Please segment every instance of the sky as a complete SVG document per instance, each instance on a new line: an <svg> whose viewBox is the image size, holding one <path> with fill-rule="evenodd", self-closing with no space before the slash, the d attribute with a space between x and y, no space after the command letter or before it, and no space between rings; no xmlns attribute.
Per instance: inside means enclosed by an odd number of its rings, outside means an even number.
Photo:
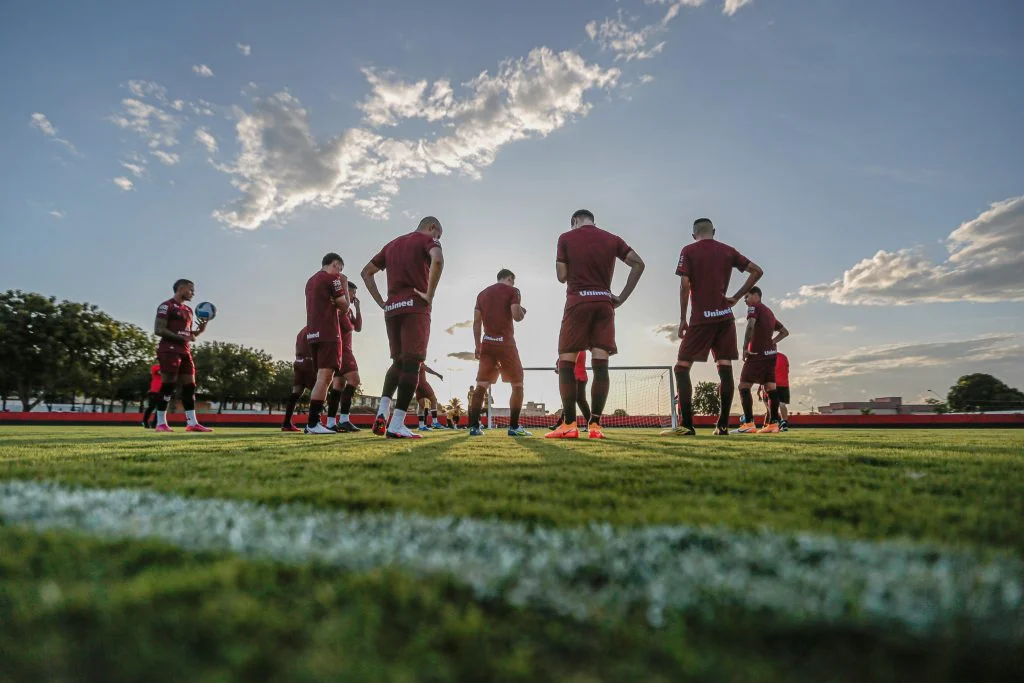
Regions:
<svg viewBox="0 0 1024 683"><path fill-rule="evenodd" d="M636 294L617 312L619 365L669 366L675 361L678 281L673 270L696 217L711 216L722 238L763 267L765 300L793 334L781 347L791 358L794 411L833 401L901 394L908 402L946 391L961 374L990 371L1015 386L1024 386L1024 91L1023 3L1007 0L896 3L883 0L631 0L483 3L460 0L439 3L211 2L73 4L46 1L0 4L0 144L5 162L0 185L0 289L22 289L90 303L146 328L177 277L194 279L198 297L219 307L205 338L256 346L287 360L304 319L303 286L328 250L341 253L352 278L382 245L431 213L443 222L446 265L435 303L428 364L447 376L435 385L441 398L465 395L476 367L458 356L472 350L470 321L475 297L504 266L514 271L529 315L516 331L525 366L553 365L564 290L554 277L554 246L575 208L592 209L600 226L622 235L648 264ZM388 363L382 315L365 296L367 323L355 346L367 392L377 393ZM527 400L557 396L553 372L528 375ZM716 377L709 364L694 371L697 380Z"/></svg>

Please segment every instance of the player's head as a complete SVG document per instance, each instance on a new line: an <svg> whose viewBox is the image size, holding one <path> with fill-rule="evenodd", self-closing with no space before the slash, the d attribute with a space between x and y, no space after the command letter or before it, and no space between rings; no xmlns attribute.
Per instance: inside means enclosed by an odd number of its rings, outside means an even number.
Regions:
<svg viewBox="0 0 1024 683"><path fill-rule="evenodd" d="M754 286L749 291L744 298L746 305L751 306L760 303L762 298L762 292L758 286Z"/></svg>
<svg viewBox="0 0 1024 683"><path fill-rule="evenodd" d="M570 222L571 228L576 228L585 225L593 225L595 220L594 214L590 211L586 209L579 209L572 214Z"/></svg>
<svg viewBox="0 0 1024 683"><path fill-rule="evenodd" d="M507 269L501 269L497 274L497 282L507 284L514 287L515 281L515 274L511 270Z"/></svg>
<svg viewBox="0 0 1024 683"><path fill-rule="evenodd" d="M175 297L180 297L183 301L188 301L193 298L195 291L195 287L193 282L187 279L178 279L173 286L173 290Z"/></svg>
<svg viewBox="0 0 1024 683"><path fill-rule="evenodd" d="M699 218L694 221L692 235L694 240L697 240L710 238L715 235L715 229L712 221L708 218Z"/></svg>
<svg viewBox="0 0 1024 683"><path fill-rule="evenodd" d="M338 253L330 252L325 254L322 260L322 269L327 272L334 275L339 275L344 267L344 262L342 258Z"/></svg>
<svg viewBox="0 0 1024 683"><path fill-rule="evenodd" d="M438 219L432 215L422 218L418 225L417 231L431 234L434 239L440 239L443 233L443 229Z"/></svg>
<svg viewBox="0 0 1024 683"><path fill-rule="evenodd" d="M349 279L348 286L350 296L355 296L356 293L358 288L356 284L350 280Z"/></svg>

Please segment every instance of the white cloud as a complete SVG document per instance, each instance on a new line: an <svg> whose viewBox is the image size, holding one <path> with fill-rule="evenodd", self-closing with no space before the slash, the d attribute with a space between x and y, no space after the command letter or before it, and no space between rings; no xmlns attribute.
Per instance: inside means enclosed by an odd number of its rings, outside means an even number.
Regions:
<svg viewBox="0 0 1024 683"><path fill-rule="evenodd" d="M784 308L794 307L816 299L824 299L832 303L846 305L901 305L919 303L970 301L979 302L1024 301L1024 195L995 203L986 211L952 231L945 240L948 256L942 263L936 263L927 257L919 247L890 251L880 250L873 257L862 260L833 282L801 287L797 295L782 302Z"/></svg>
<svg viewBox="0 0 1024 683"><path fill-rule="evenodd" d="M584 27L590 39L598 42L602 49L615 53L615 61L623 60L627 62L652 58L661 52L665 45L664 40L648 47L651 37L663 31L664 24L653 24L637 29L632 28L623 11L619 10L617 18L606 18L601 22L591 21ZM674 16L673 9L677 13L677 9L673 6L668 11Z"/></svg>
<svg viewBox="0 0 1024 683"><path fill-rule="evenodd" d="M169 166L176 165L180 160L178 153L169 153L162 150L154 150L150 154L160 160L164 164Z"/></svg>
<svg viewBox="0 0 1024 683"><path fill-rule="evenodd" d="M743 7L751 3L754 0L725 0L723 9L723 13L730 16L734 15L737 12Z"/></svg>
<svg viewBox="0 0 1024 683"><path fill-rule="evenodd" d="M650 330L658 337L673 343L677 343L681 340L678 334L679 324L678 322L671 322L658 325Z"/></svg>
<svg viewBox="0 0 1024 683"><path fill-rule="evenodd" d="M641 84L646 84L651 82L655 80L655 76L648 74L642 74L639 79Z"/></svg>
<svg viewBox="0 0 1024 683"><path fill-rule="evenodd" d="M121 129L131 130L147 141L148 146L152 149L163 147L172 147L178 144L177 134L182 124L181 118L161 108L134 98L127 98L122 100L122 111L109 119Z"/></svg>
<svg viewBox="0 0 1024 683"><path fill-rule="evenodd" d="M69 141L58 136L58 131L44 114L37 112L31 115L30 121L30 125L39 130L47 137L64 146L73 154L80 156L74 145Z"/></svg>
<svg viewBox="0 0 1024 683"><path fill-rule="evenodd" d="M214 77L214 73L210 67L204 64L198 65L192 65L192 71L201 77L207 78Z"/></svg>
<svg viewBox="0 0 1024 683"><path fill-rule="evenodd" d="M365 72L373 90L361 106L370 124L383 127L401 119L419 118L442 123L440 132L420 139L389 137L368 129L354 128L322 142L312 134L306 112L297 98L285 92L255 100L252 112L240 111L236 129L240 152L233 165L216 167L234 176L233 183L243 194L233 206L214 212L216 218L236 228L255 229L269 221L281 219L299 207L309 205L331 207L350 201L371 216L386 218L391 199L398 191L401 180L432 174L446 175L457 172L478 178L481 169L493 163L500 148L510 143L547 135L589 112L588 92L615 87L620 71L588 63L579 54L536 48L524 58L503 61L494 75L485 71L463 85L465 93L458 97L447 81L408 85L372 71Z"/></svg>
<svg viewBox="0 0 1024 683"><path fill-rule="evenodd" d="M241 54L246 57L250 56L251 52L251 45L239 43L236 43L236 47Z"/></svg>
<svg viewBox="0 0 1024 683"><path fill-rule="evenodd" d="M144 177L146 169L145 161L122 161L120 162L123 167L132 173L135 177L140 178Z"/></svg>
<svg viewBox="0 0 1024 683"><path fill-rule="evenodd" d="M194 136L195 140L204 146L210 154L216 153L218 149L218 144L216 139L210 132L203 128L199 128L195 132Z"/></svg>
<svg viewBox="0 0 1024 683"><path fill-rule="evenodd" d="M133 189L134 183L126 177L121 176L113 178L113 183L121 189L125 191L129 191Z"/></svg>
<svg viewBox="0 0 1024 683"><path fill-rule="evenodd" d="M851 333L857 331L858 327L855 325L850 325L846 326L841 326L840 331L847 333Z"/></svg>
<svg viewBox="0 0 1024 683"><path fill-rule="evenodd" d="M51 210L48 214L58 219L63 219L66 215L65 213L59 210Z"/></svg>
<svg viewBox="0 0 1024 683"><path fill-rule="evenodd" d="M473 324L473 320L466 320L454 324L445 329L445 332L450 335L454 335L455 331L462 329L468 329L472 328Z"/></svg>

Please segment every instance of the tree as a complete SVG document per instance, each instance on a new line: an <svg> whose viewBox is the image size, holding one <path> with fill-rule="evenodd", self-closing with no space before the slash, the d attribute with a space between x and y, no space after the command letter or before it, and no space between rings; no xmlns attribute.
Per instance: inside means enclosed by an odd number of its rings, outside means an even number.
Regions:
<svg viewBox="0 0 1024 683"><path fill-rule="evenodd" d="M274 369L272 357L264 351L231 343L221 342L210 342L193 346L193 354L197 375L197 390L219 402L218 413L223 412L224 406L228 401L252 403L267 393L266 387L272 380Z"/></svg>
<svg viewBox="0 0 1024 683"><path fill-rule="evenodd" d="M938 399L933 397L930 397L924 400L926 404L932 407L933 412L937 414L946 414L949 410L947 404Z"/></svg>
<svg viewBox="0 0 1024 683"><path fill-rule="evenodd" d="M955 385L950 388L947 398L949 409L956 412L976 412L1015 410L1024 409L1024 393L1015 388L1010 387L992 375L978 373L960 377Z"/></svg>
<svg viewBox="0 0 1024 683"><path fill-rule="evenodd" d="M627 417L628 415L627 411L623 409L619 408L619 409L614 410L613 415L615 417Z"/></svg>
<svg viewBox="0 0 1024 683"><path fill-rule="evenodd" d="M270 381L264 385L260 400L268 407L268 412L272 411L272 406L280 406L292 392L293 382L293 361L276 361L273 365Z"/></svg>
<svg viewBox="0 0 1024 683"><path fill-rule="evenodd" d="M718 384L710 381L698 382L694 388L693 401L693 408L695 413L699 415L718 415L720 411L720 399L718 393Z"/></svg>

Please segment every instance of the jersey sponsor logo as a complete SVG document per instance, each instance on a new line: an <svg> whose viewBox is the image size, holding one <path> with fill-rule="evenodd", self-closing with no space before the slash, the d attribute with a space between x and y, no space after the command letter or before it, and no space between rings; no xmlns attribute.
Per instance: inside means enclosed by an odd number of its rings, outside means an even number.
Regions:
<svg viewBox="0 0 1024 683"><path fill-rule="evenodd" d="M318 331L316 332L311 332L307 333L306 337L307 341L319 340L320 336L320 332Z"/></svg>
<svg viewBox="0 0 1024 683"><path fill-rule="evenodd" d="M505 341L503 336L498 337L494 337L486 335L485 334L482 338L483 341L488 342L486 341L501 343Z"/></svg>
<svg viewBox="0 0 1024 683"><path fill-rule="evenodd" d="M335 279L337 280L332 281L331 285L333 290L337 292L338 291L340 291L342 287L340 279Z"/></svg>
<svg viewBox="0 0 1024 683"><path fill-rule="evenodd" d="M610 297L612 292L605 290L581 290L577 292L577 295L586 297L595 296L603 296Z"/></svg>
<svg viewBox="0 0 1024 683"><path fill-rule="evenodd" d="M749 306L747 310L748 317L756 317L756 308L753 306Z"/></svg>
<svg viewBox="0 0 1024 683"><path fill-rule="evenodd" d="M414 307L415 303L413 299L407 299L409 300L397 301L392 303L385 306L385 312L389 312L403 308L410 307Z"/></svg>
<svg viewBox="0 0 1024 683"><path fill-rule="evenodd" d="M158 313L167 313L168 309L168 304L164 303L158 307Z"/></svg>
<svg viewBox="0 0 1024 683"><path fill-rule="evenodd" d="M705 310L703 314L704 318L715 318L724 317L732 314L732 308L725 308L727 309L711 310Z"/></svg>

